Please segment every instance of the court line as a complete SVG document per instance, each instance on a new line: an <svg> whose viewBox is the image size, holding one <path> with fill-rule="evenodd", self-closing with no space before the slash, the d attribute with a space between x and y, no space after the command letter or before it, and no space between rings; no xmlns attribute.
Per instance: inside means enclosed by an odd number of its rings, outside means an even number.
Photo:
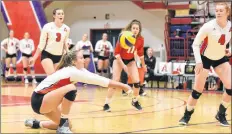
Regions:
<svg viewBox="0 0 232 134"><path fill-rule="evenodd" d="M129 114L122 114L116 115L102 116L97 117L99 116L97 116L93 117L95 116L81 117L69 117L72 119L79 119L94 118L99 118L112 117L127 116L141 114L153 113L158 112L166 111L178 108L183 106L186 105L186 101L183 100L178 98L173 98L176 99L180 100L185 103L182 103L184 104L174 107L167 108L165 109L155 111L157 110L155 110L147 112L137 111L133 110L137 113ZM2 123L9 123L20 122L24 122L24 120L18 120L16 121L2 121ZM106 112L102 110L101 109L102 113L106 113ZM172 98L174 97L170 97L168 98ZM152 96L151 98L153 98Z"/></svg>
<svg viewBox="0 0 232 134"><path fill-rule="evenodd" d="M194 126L198 125L202 125L207 124L205 125L216 123L219 121L215 121L213 122L207 122L201 123L189 124L186 126L182 125L172 126L165 127L150 129L138 130L127 132L121 132L120 134L130 133L143 132L155 130L171 129L174 128L183 127ZM232 120L228 120L226 121L230 121Z"/></svg>
<svg viewBox="0 0 232 134"><path fill-rule="evenodd" d="M80 102L85 103L85 102L90 105L95 105L96 106L103 107L103 105L95 104L91 103L87 103L90 101L76 101L73 103ZM100 110L96 110L85 112L79 112L82 114L88 113L86 114L91 113L99 112L104 111L102 109ZM157 99L156 99L158 102L152 105L146 106L142 108L146 108L151 107L155 105L160 104L161 101ZM125 109L127 110L122 110L114 111L114 113L126 111L130 110L134 110L132 109ZM24 105L28 105L31 103L18 103L20 106L26 104ZM12 115L10 116L14 115L18 115L16 114L1 114L4 115ZM28 115L35 115L33 114L19 114L21 115L25 115L23 116ZM69 115L74 115L74 113L70 113ZM15 105L16 104L12 104L13 106L17 106L17 104ZM126 99L126 98L123 100L128 100L131 98Z"/></svg>

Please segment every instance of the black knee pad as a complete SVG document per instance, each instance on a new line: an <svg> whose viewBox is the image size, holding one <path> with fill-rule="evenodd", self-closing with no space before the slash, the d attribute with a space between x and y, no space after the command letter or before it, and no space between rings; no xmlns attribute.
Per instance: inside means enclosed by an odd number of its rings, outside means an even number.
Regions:
<svg viewBox="0 0 232 134"><path fill-rule="evenodd" d="M127 84L132 88L133 88L133 84Z"/></svg>
<svg viewBox="0 0 232 134"><path fill-rule="evenodd" d="M27 72L28 69L27 68L23 68L23 70Z"/></svg>
<svg viewBox="0 0 232 134"><path fill-rule="evenodd" d="M76 97L77 90L72 90L74 91L71 91L67 93L66 93L64 97L68 100L70 101L74 101Z"/></svg>
<svg viewBox="0 0 232 134"><path fill-rule="evenodd" d="M134 83L134 87L137 88L141 87L140 86L140 83L138 82L139 83Z"/></svg>
<svg viewBox="0 0 232 134"><path fill-rule="evenodd" d="M232 92L231 89L226 89L226 93L231 96L232 96Z"/></svg>
<svg viewBox="0 0 232 134"><path fill-rule="evenodd" d="M107 69L105 69L104 68L103 73L107 73Z"/></svg>
<svg viewBox="0 0 232 134"><path fill-rule="evenodd" d="M29 70L34 71L34 67L33 66L29 68L31 69Z"/></svg>
<svg viewBox="0 0 232 134"><path fill-rule="evenodd" d="M16 66L12 67L14 71L16 71L16 67L14 67Z"/></svg>
<svg viewBox="0 0 232 134"><path fill-rule="evenodd" d="M9 71L9 67L6 67L6 71Z"/></svg>
<svg viewBox="0 0 232 134"><path fill-rule="evenodd" d="M103 71L98 69L97 68L97 72L100 73Z"/></svg>
<svg viewBox="0 0 232 134"><path fill-rule="evenodd" d="M192 93L192 97L195 99L199 99L199 97L200 97L202 93L200 93L195 90L193 90Z"/></svg>

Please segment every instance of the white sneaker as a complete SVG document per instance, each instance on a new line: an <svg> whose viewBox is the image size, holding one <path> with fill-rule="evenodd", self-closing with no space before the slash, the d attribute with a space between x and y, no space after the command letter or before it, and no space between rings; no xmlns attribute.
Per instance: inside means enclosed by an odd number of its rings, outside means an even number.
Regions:
<svg viewBox="0 0 232 134"><path fill-rule="evenodd" d="M60 134L64 134L69 133L69 134L74 133L70 130L69 126L69 122L67 121L63 124L64 125L60 127L60 125L58 128L56 132L56 133Z"/></svg>
<svg viewBox="0 0 232 134"><path fill-rule="evenodd" d="M29 82L27 78L25 80L25 84L28 84Z"/></svg>
<svg viewBox="0 0 232 134"><path fill-rule="evenodd" d="M34 78L32 82L33 84L37 84L37 82L35 78Z"/></svg>

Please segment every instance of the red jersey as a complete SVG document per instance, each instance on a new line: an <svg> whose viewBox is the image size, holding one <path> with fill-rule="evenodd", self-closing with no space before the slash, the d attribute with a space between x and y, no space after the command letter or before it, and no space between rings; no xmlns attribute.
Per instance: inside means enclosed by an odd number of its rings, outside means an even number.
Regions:
<svg viewBox="0 0 232 134"><path fill-rule="evenodd" d="M134 52L137 50L138 57L139 55L140 57L144 55L144 38L142 36L138 36L140 37L137 37L135 45L129 49L126 49L122 48L119 42L117 42L114 53L115 56L119 54L121 57L121 58L126 60L133 59L134 57Z"/></svg>

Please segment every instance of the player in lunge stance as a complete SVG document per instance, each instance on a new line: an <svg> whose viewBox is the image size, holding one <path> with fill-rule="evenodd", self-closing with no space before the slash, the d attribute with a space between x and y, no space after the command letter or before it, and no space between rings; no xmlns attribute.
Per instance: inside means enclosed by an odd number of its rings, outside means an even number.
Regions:
<svg viewBox="0 0 232 134"><path fill-rule="evenodd" d="M178 124L186 125L189 121L194 111L194 108L203 91L206 79L208 75L210 67L211 65L223 83L225 88L225 91L222 97L222 100L215 118L224 126L230 126L226 119L226 108L230 105L231 99L231 66L225 56L231 56L231 50L226 50L226 45L231 39L231 22L227 20L229 15L230 10L229 6L225 3L221 2L222 3L216 3L215 8L216 6L216 19L210 21L203 25L200 29L193 43L193 49L196 63L195 74L195 82L194 89L189 97L184 115L180 120Z"/></svg>
<svg viewBox="0 0 232 134"><path fill-rule="evenodd" d="M8 77L10 72L9 72L11 61L13 65L13 68L15 81L17 77L16 67L17 57L16 59L17 53L17 52L19 49L19 41L18 39L14 37L14 31L12 30L10 30L9 35L9 37L5 39L1 42L1 49L5 51L6 53L6 58L5 62L6 66L6 73L5 73L6 78Z"/></svg>
<svg viewBox="0 0 232 134"><path fill-rule="evenodd" d="M64 12L62 9L58 8L56 9L54 9L53 12L54 21L49 23L45 24L41 32L40 41L37 49L35 54L34 54L33 58L30 59L30 64L34 64L34 63L40 54L41 54L41 63L46 74L49 75L55 72L55 68L56 68L61 58L64 53L69 51L68 46L68 41L67 41L69 37L70 29L68 26L63 23L64 19Z"/></svg>
<svg viewBox="0 0 232 134"><path fill-rule="evenodd" d="M141 61L143 70L146 70L146 67L144 61L144 39L141 35L141 31L142 29L140 21L136 20L132 20L124 30L126 31L130 31L134 34L136 38L136 42L134 46L127 50L122 48L119 42L117 42L114 54L115 55L115 59L113 62L113 80L119 81L122 69L127 73L128 77L130 77L132 82L132 86L134 91L134 95L132 100L132 104L136 109L141 110L142 110L142 108L138 100L139 96L139 86L140 86L138 69L136 65L134 53L136 51ZM109 88L104 107L103 106L103 110L109 112L110 110L110 108L109 103L110 103L115 90L114 88Z"/></svg>
<svg viewBox="0 0 232 134"><path fill-rule="evenodd" d="M29 59L32 58L32 52L33 52L35 47L34 46L34 41L28 37L30 37L30 36L28 32L25 32L24 37L24 39L20 40L20 44L19 42L20 46L19 46L21 53L22 51L22 58L23 66L24 78L25 84L29 83L28 78L27 80L27 75L28 67ZM32 75L33 80L32 83L36 84L37 82L35 78L34 67L33 65L30 65L30 71Z"/></svg>
<svg viewBox="0 0 232 134"><path fill-rule="evenodd" d="M84 67L84 60L82 51L72 51L67 53L63 56L56 72L50 75L46 78L37 86L32 95L31 100L31 106L35 113L42 114L51 120L49 121L39 121L35 119L29 119L25 121L25 126L33 128L42 128L53 129L57 130L57 133L71 133L68 116L72 104L76 97L77 90L75 84L75 83L80 82L97 85L104 87L123 89L129 93L133 93L131 87L125 84L118 82L109 79L87 71Z"/></svg>

